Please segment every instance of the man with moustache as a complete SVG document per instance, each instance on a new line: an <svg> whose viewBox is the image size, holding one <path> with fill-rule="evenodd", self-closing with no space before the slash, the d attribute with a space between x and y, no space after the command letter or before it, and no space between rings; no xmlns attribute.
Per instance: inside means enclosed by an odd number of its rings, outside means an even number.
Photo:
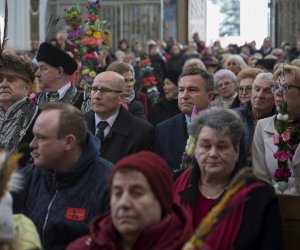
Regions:
<svg viewBox="0 0 300 250"><path fill-rule="evenodd" d="M31 85L32 85L35 78L31 62L26 60L15 54L6 52L7 53L1 53L0 60L0 149L4 149L13 153L18 152L22 152L23 156L20 162L20 167L23 167L30 157L30 151L29 144L33 137L32 128L39 111L38 107L27 97Z"/></svg>

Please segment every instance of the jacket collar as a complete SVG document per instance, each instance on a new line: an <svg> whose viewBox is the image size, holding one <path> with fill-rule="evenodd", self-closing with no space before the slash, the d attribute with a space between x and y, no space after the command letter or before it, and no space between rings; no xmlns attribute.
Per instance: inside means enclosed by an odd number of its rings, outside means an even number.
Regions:
<svg viewBox="0 0 300 250"><path fill-rule="evenodd" d="M196 207L197 202L198 184L200 176L200 170L198 165L196 163L192 168L191 172L187 180L187 187L182 191L181 191L179 195L181 196L182 200L186 202L192 209L194 215Z"/></svg>

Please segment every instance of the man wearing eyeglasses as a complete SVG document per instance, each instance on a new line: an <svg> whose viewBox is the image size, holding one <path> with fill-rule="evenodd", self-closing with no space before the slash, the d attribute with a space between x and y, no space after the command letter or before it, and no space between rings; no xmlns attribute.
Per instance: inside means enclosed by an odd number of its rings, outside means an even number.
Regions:
<svg viewBox="0 0 300 250"><path fill-rule="evenodd" d="M126 96L125 89L125 80L120 74L110 71L106 71L97 75L92 85L91 98L92 110L86 114L86 118L89 130L97 136L101 141L101 147L100 151L102 157L114 163L115 163L123 157L142 150L152 150L154 138L154 130L152 125L146 121L131 114L124 108L122 104Z"/></svg>

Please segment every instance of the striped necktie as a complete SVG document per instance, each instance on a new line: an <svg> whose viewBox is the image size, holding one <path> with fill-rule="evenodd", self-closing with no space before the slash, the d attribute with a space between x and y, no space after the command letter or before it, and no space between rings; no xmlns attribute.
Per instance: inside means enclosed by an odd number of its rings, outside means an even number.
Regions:
<svg viewBox="0 0 300 250"><path fill-rule="evenodd" d="M105 128L109 125L107 121L100 121L97 125L98 131L96 135L100 140L103 140L104 136L104 132Z"/></svg>
<svg viewBox="0 0 300 250"><path fill-rule="evenodd" d="M55 92L49 92L48 94L48 98L49 102L57 102L59 99L59 94L56 90Z"/></svg>

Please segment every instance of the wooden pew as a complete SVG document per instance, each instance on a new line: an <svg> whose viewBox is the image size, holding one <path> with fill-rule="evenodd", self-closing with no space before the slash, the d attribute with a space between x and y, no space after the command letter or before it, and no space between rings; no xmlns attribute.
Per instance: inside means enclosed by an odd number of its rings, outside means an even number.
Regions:
<svg viewBox="0 0 300 250"><path fill-rule="evenodd" d="M296 250L300 249L300 196L284 195L282 195L278 194L279 201L283 219L284 230L285 250Z"/></svg>

